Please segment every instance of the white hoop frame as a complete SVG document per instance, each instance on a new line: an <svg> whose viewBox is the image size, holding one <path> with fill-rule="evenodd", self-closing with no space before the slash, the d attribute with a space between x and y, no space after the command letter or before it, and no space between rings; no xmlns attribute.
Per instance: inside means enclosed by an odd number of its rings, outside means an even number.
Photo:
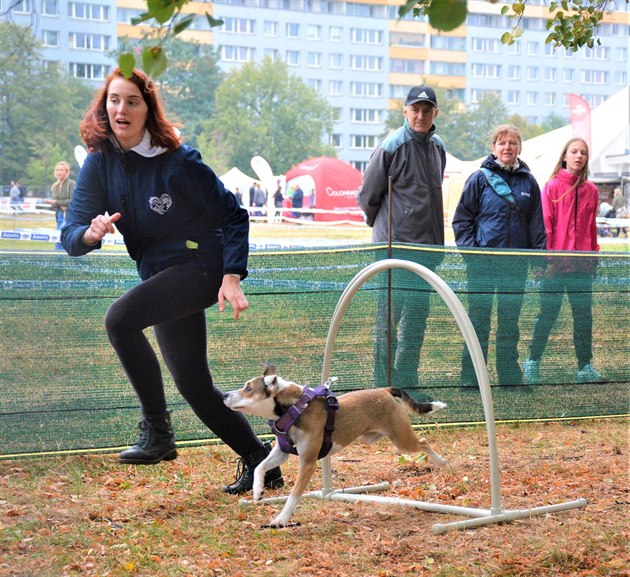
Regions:
<svg viewBox="0 0 630 577"><path fill-rule="evenodd" d="M421 501L371 495L365 494L389 489L389 483L337 489L333 487L330 457L321 459L323 490L305 493L303 497L352 502L362 501L410 507L431 512L457 514L474 518L443 524L434 524L432 530L434 534L441 534L451 530L477 527L561 511L587 507L587 501L583 498L568 502L528 509L508 510L503 508L502 502L493 405L486 363L476 333L465 309L451 288L435 273L422 265L401 259L385 259L367 266L352 279L341 296L332 317L325 348L321 380L324 384L329 378L333 345L342 319L351 299L361 286L373 276L384 270L400 268L413 272L428 282L441 297L455 318L470 352L478 381L484 410L488 441L490 468L491 510L429 503ZM264 498L260 501L242 500L241 504L252 504L261 502L276 503L286 502L288 496Z"/></svg>

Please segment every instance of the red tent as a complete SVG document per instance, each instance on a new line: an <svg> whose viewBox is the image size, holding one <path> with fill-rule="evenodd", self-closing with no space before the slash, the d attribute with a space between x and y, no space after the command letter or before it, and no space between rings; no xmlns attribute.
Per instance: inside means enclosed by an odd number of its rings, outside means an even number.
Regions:
<svg viewBox="0 0 630 577"><path fill-rule="evenodd" d="M314 212L315 221L363 220L363 214L358 206L356 198L362 179L361 172L346 162L331 157L321 156L306 160L292 167L286 174L286 191L290 190L292 184L299 183L304 192L304 208L313 207L319 210L333 210L336 212Z"/></svg>

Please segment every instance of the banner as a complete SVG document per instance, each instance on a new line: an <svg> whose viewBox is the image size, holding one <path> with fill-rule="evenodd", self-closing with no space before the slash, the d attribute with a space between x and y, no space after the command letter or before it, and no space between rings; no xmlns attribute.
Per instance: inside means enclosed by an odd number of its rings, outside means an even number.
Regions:
<svg viewBox="0 0 630 577"><path fill-rule="evenodd" d="M570 120L574 137L581 137L587 142L590 151L591 145L591 114L590 107L587 101L579 95L573 94L569 94Z"/></svg>

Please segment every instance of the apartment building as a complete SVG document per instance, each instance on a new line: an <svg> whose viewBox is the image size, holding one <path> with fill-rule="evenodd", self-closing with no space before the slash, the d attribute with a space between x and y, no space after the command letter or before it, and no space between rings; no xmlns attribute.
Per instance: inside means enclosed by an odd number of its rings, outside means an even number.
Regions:
<svg viewBox="0 0 630 577"><path fill-rule="evenodd" d="M462 100L467 106L474 105L485 92L498 93L510 112L517 113L538 124L551 114L569 117L568 93L581 94L593 108L629 84L630 8L622 2L620 10L606 16L599 28L602 45L573 52L545 45L547 8L538 0L528 4L522 26L526 33L511 46L501 45L500 36L513 25L500 11L503 4L492 4L484 0L468 0L469 15L465 25L445 34L432 29L426 20L410 17L400 20L397 13L401 0L364 0L359 3L339 0L217 0L213 3L191 2L184 10L199 15L183 38L220 47L220 67L227 73L250 61L258 61L267 56L284 61L295 74L328 100L335 111L334 131L329 137L340 157L362 170L381 134L388 109L422 79L446 89L448 95ZM130 23L147 8L143 0L0 0L0 17L32 27L43 42L45 59L63 63L73 75L98 85L116 63L110 53L116 49L119 37L139 38L146 29ZM207 11L224 20L223 26L211 29L205 16Z"/></svg>

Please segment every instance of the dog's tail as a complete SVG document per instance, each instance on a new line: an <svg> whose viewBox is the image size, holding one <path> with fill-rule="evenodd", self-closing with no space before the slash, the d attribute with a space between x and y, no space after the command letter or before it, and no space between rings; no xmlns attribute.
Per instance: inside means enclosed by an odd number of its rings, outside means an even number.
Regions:
<svg viewBox="0 0 630 577"><path fill-rule="evenodd" d="M419 415L430 414L448 407L445 403L438 401L433 401L421 403L415 400L404 390L396 388L391 388L390 391L393 397L394 397L404 404L410 412Z"/></svg>

